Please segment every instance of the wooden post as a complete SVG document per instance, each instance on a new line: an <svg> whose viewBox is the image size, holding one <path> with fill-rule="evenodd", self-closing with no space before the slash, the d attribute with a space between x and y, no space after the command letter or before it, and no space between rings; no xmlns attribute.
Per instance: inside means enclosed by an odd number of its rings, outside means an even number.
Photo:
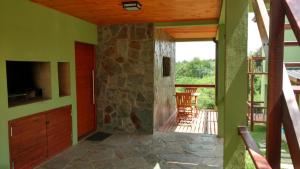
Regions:
<svg viewBox="0 0 300 169"><path fill-rule="evenodd" d="M219 73L218 75L219 69L218 67L219 61L218 53L219 49L219 44L217 40L215 38L214 41L216 46L215 49L215 86L216 84L215 91L215 104L217 107L218 99L218 95L219 91L218 89L218 85L220 85L219 82Z"/></svg>
<svg viewBox="0 0 300 169"><path fill-rule="evenodd" d="M254 129L254 69L252 69L252 74L250 76L251 80L251 84L249 85L251 85L250 92L251 96L250 101L251 101L250 105L251 121L250 120L251 126L251 131L255 130Z"/></svg>
<svg viewBox="0 0 300 169"><path fill-rule="evenodd" d="M281 136L282 112L282 85L283 63L284 39L284 23L285 25L284 10L282 0L271 0L270 3L270 28L269 51L269 64L268 88L268 109L267 132L267 142L266 146L267 150L267 159L273 169L280 169L280 162Z"/></svg>

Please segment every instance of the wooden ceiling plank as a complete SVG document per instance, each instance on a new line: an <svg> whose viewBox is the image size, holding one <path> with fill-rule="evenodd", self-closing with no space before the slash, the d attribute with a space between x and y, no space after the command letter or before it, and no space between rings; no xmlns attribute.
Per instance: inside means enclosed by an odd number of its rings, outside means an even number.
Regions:
<svg viewBox="0 0 300 169"><path fill-rule="evenodd" d="M217 31L217 25L212 25L208 26L203 26L185 27L178 27L168 28L164 28L162 29L175 39L200 39L198 38L203 39L201 38L208 39L212 39L216 37Z"/></svg>
<svg viewBox="0 0 300 169"><path fill-rule="evenodd" d="M214 19L210 20L203 20L195 21L179 22L166 22L156 23L153 25L157 28L171 28L186 27L203 26L213 26L218 25L218 19Z"/></svg>
<svg viewBox="0 0 300 169"><path fill-rule="evenodd" d="M185 42L200 41L212 41L215 39L213 38L177 38L175 39L174 40L174 41L179 42Z"/></svg>
<svg viewBox="0 0 300 169"><path fill-rule="evenodd" d="M174 0L165 1L157 0L140 0L142 6L142 10L138 11L130 12L123 9L121 4L122 0L74 0L70 1L54 0L32 0L32 1L57 10L74 16L97 24L110 24L125 23L148 22L174 22L190 21L209 20L214 23L219 18L220 8L220 0L186 0L182 1ZM210 21L206 24L211 24Z"/></svg>

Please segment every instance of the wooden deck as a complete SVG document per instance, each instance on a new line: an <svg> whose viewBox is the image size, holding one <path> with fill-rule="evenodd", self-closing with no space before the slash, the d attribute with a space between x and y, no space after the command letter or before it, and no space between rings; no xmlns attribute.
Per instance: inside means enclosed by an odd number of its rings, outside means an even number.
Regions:
<svg viewBox="0 0 300 169"><path fill-rule="evenodd" d="M173 114L168 120L159 130L159 131L164 132L172 132L191 133L195 133L208 134L217 135L218 133L218 125L217 121L218 117L218 113L214 110L200 110L199 113L198 117L193 119L193 122L190 124L179 123L178 125L176 122L176 113Z"/></svg>
<svg viewBox="0 0 300 169"><path fill-rule="evenodd" d="M262 113L259 114L255 113L254 112L253 119L255 123L266 123L267 118L266 114Z"/></svg>

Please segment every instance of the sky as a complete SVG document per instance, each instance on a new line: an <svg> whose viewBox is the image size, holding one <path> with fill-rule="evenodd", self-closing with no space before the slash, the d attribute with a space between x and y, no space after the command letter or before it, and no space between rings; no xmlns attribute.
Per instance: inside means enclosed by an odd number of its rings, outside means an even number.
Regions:
<svg viewBox="0 0 300 169"><path fill-rule="evenodd" d="M193 58L197 57L204 60L211 59L215 59L215 43L212 41L206 41L204 42L176 42L176 62L185 60L188 61L192 60ZM251 20L254 18L254 13L249 13L248 18L248 53L251 51L255 51L261 47L261 42L258 29L256 23Z"/></svg>

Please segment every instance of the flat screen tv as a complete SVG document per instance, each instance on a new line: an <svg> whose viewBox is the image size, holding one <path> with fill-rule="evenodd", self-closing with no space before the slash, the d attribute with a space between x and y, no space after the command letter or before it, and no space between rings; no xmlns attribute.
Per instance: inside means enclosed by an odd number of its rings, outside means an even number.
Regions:
<svg viewBox="0 0 300 169"><path fill-rule="evenodd" d="M30 102L38 100L45 98L49 98L50 88L50 63L46 62L42 62L12 61L6 61L7 86L8 96L9 105L16 105Z"/></svg>

